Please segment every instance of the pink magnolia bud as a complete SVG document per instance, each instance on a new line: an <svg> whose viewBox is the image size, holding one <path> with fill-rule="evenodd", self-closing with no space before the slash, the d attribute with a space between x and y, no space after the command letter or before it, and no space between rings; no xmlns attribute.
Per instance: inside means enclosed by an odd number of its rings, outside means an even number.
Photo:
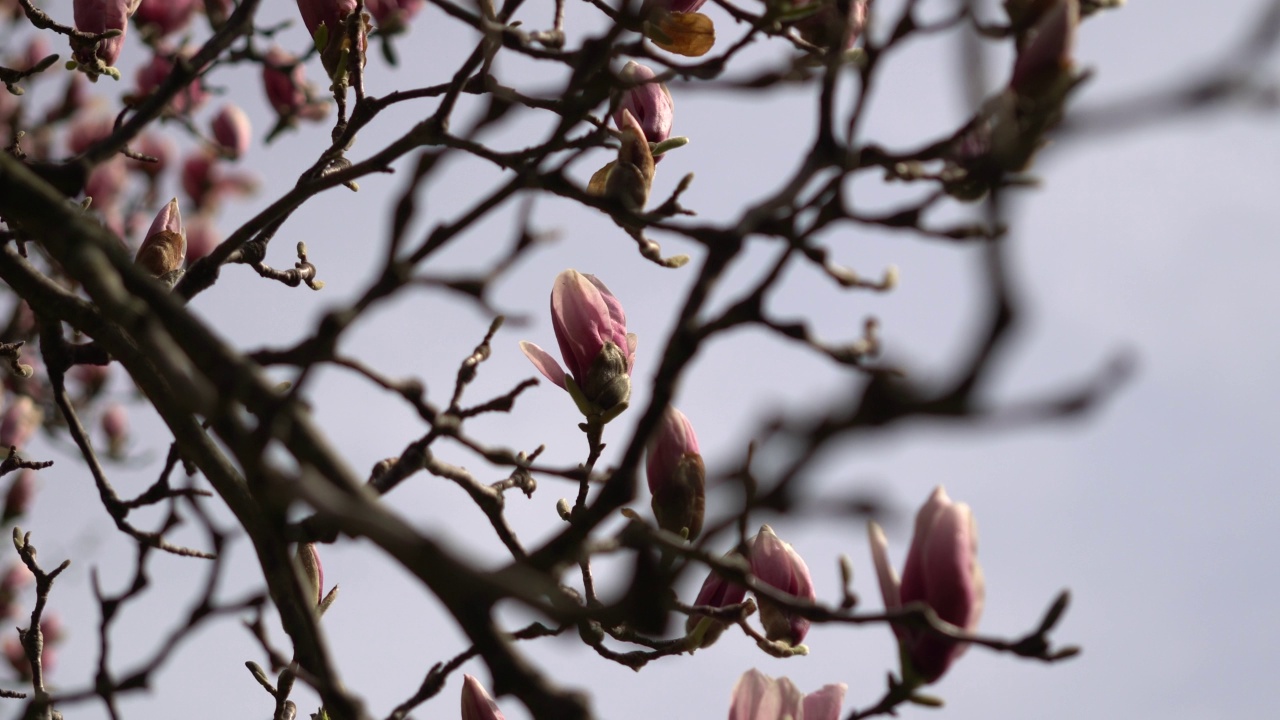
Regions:
<svg viewBox="0 0 1280 720"><path fill-rule="evenodd" d="M197 152L187 157L183 164L181 176L181 183L184 191L196 208L201 208L208 204L215 183L214 178L215 172L214 167L216 159L213 155L205 152Z"/></svg>
<svg viewBox="0 0 1280 720"><path fill-rule="evenodd" d="M34 577L29 568L22 562L12 562L0 578L0 593L15 594L29 585L34 581Z"/></svg>
<svg viewBox="0 0 1280 720"><path fill-rule="evenodd" d="M104 411L100 419L102 429L108 443L108 454L112 457L117 458L122 456L129 434L129 423L126 409L118 403L112 403Z"/></svg>
<svg viewBox="0 0 1280 720"><path fill-rule="evenodd" d="M317 606L322 602L324 593L324 581L323 568L314 543L302 543L297 550L297 560L302 569L306 584L304 589L314 598Z"/></svg>
<svg viewBox="0 0 1280 720"><path fill-rule="evenodd" d="M365 7L373 17L379 28L380 33L387 34L394 34L405 30L408 23L424 6L426 0L366 0Z"/></svg>
<svg viewBox="0 0 1280 720"><path fill-rule="evenodd" d="M35 66L46 57L51 54L51 48L47 36L43 34L38 34L33 36L29 41L24 52L21 64L24 69L29 69ZM34 79L39 76L30 76Z"/></svg>
<svg viewBox="0 0 1280 720"><path fill-rule="evenodd" d="M351 49L346 30L346 20L357 8L357 0L297 0L298 7L309 35L315 40L319 38L323 28L325 42L323 48L318 46L324 66L331 77L337 72L343 50ZM362 22L359 40L360 46L363 51L365 40Z"/></svg>
<svg viewBox="0 0 1280 720"><path fill-rule="evenodd" d="M113 207L125 191L129 183L126 162L122 156L113 156L112 158L98 165L90 172L85 184L84 193L87 197L92 198L92 209L105 214Z"/></svg>
<svg viewBox="0 0 1280 720"><path fill-rule="evenodd" d="M7 523L14 519L27 513L34 498L36 487L36 472L31 469L25 469L15 475L10 485L5 497L3 512L0 516L0 523Z"/></svg>
<svg viewBox="0 0 1280 720"><path fill-rule="evenodd" d="M310 100L310 86L305 79L304 69L294 56L277 47L272 47L266 54L263 66L263 86L269 102L280 118L287 121L297 118L312 120L324 119L328 108L326 103Z"/></svg>
<svg viewBox="0 0 1280 720"><path fill-rule="evenodd" d="M30 664L26 656L26 652L17 636L12 634L6 634L2 650L5 660L21 680L30 680L32 672Z"/></svg>
<svg viewBox="0 0 1280 720"><path fill-rule="evenodd" d="M181 31L187 26L197 10L203 3L199 0L141 0L134 17L135 22L143 32L154 38L158 38Z"/></svg>
<svg viewBox="0 0 1280 720"><path fill-rule="evenodd" d="M840 716L842 704L847 687L844 683L830 684L806 696L787 678L774 679L753 668L746 672L734 686L728 720L825 720L837 720Z"/></svg>
<svg viewBox="0 0 1280 720"><path fill-rule="evenodd" d="M504 716L490 695L473 675L464 675L464 680L461 698L461 720L505 720Z"/></svg>
<svg viewBox="0 0 1280 720"><path fill-rule="evenodd" d="M156 162L150 162L130 159L128 168L153 178L159 176L172 164L176 149L172 141L164 135L152 132L145 132L139 138L132 148L139 153L155 158Z"/></svg>
<svg viewBox="0 0 1280 720"><path fill-rule="evenodd" d="M648 484L653 497L651 505L659 526L663 529L678 534L686 530L688 539L696 539L702 528L705 505L705 469L693 428L685 415L673 407L668 406L649 444L646 463Z"/></svg>
<svg viewBox="0 0 1280 720"><path fill-rule="evenodd" d="M162 208L153 221L135 258L135 263L157 278L181 268L186 252L186 236L177 199L174 198ZM113 405L111 409L119 408L122 418L124 410L118 405ZM107 415L104 415L104 429L107 429Z"/></svg>
<svg viewBox="0 0 1280 720"><path fill-rule="evenodd" d="M44 121L48 126L73 117L82 117L86 114L82 111L89 105L89 100L85 76L80 73L75 73L69 77L63 91L61 100L48 108L44 115Z"/></svg>
<svg viewBox="0 0 1280 720"><path fill-rule="evenodd" d="M110 376L110 365L79 364L73 367L70 372L71 376L80 384L84 395L88 397L93 397L99 394L102 390Z"/></svg>
<svg viewBox="0 0 1280 720"><path fill-rule="evenodd" d="M43 420L43 412L34 402L30 396L20 395L8 406L0 420L0 452L7 456L9 447L15 447L21 450L41 425Z"/></svg>
<svg viewBox="0 0 1280 720"><path fill-rule="evenodd" d="M674 107L672 98L665 84L651 81L657 76L649 67L629 60L620 73L620 78L627 83L636 85L626 91L618 108L613 117L615 125L620 129L624 127L623 112L628 111L634 116L646 139L652 143L660 143L670 137L672 127ZM663 155L655 156L655 162L660 161Z"/></svg>
<svg viewBox="0 0 1280 720"><path fill-rule="evenodd" d="M213 221L207 214L201 213L194 217L187 225L187 251L186 258L189 265L208 255L221 241L216 227Z"/></svg>
<svg viewBox="0 0 1280 720"><path fill-rule="evenodd" d="M939 618L967 632L975 631L984 603L984 584L982 572L977 560L976 525L967 504L952 502L942 486L938 486L917 514L914 532L901 583L889 562L885 535L878 525L871 523L869 529L872 553L886 610L895 610L914 602L921 602L932 608ZM926 683L935 682L968 647L923 628L908 628L895 625L894 631L903 650L904 678L911 674Z"/></svg>
<svg viewBox="0 0 1280 720"><path fill-rule="evenodd" d="M724 578L712 571L704 582L693 605L719 608L743 602L747 589ZM707 647L716 641L724 629L724 622L712 621L708 626L698 646ZM686 622L686 633L692 633L706 616L696 613L691 613ZM733 557L730 553L726 558Z"/></svg>
<svg viewBox="0 0 1280 720"><path fill-rule="evenodd" d="M626 333L626 318L621 304L601 281L594 276L569 269L557 275L551 295L552 324L568 374L549 354L533 343L521 342L521 349L547 379L570 392L585 416L597 415L607 421L626 408L630 394L630 376L635 360L636 335Z"/></svg>
<svg viewBox="0 0 1280 720"><path fill-rule="evenodd" d="M214 139L230 158L238 158L244 154L250 146L252 130L248 116L244 111L234 104L225 104L211 122L211 126Z"/></svg>
<svg viewBox="0 0 1280 720"><path fill-rule="evenodd" d="M780 540L768 525L764 525L752 541L750 553L751 572L760 581L800 600L812 603L817 599L809 571L804 561L790 545ZM759 601L761 621L770 640L787 642L792 645L798 645L803 642L810 625L810 620L794 614L761 596Z"/></svg>
<svg viewBox="0 0 1280 720"><path fill-rule="evenodd" d="M71 154L78 155L82 153L95 143L111 135L114 128L114 120L101 105L96 104L77 114L69 128L66 140L68 150ZM70 85L83 87L83 82L74 82Z"/></svg>
<svg viewBox="0 0 1280 720"><path fill-rule="evenodd" d="M138 99L145 98L165 82L174 69L174 59L178 54L166 47L159 47L148 64L140 68L137 74L137 84L136 95ZM168 106L172 111L180 115L186 115L199 109L209 99L209 93L205 88L201 79L197 77L172 98ZM188 57L192 54L190 50L183 50L183 55Z"/></svg>
<svg viewBox="0 0 1280 720"><path fill-rule="evenodd" d="M183 164L181 178L182 185L192 204L198 211L216 207L225 195L245 195L251 193L255 188L256 183L250 176L223 172L218 156L206 151L199 151L188 157Z"/></svg>
<svg viewBox="0 0 1280 720"><path fill-rule="evenodd" d="M103 40L97 45L96 56L107 66L113 66L117 60L125 39L128 18L137 7L137 0L73 0L73 11L76 29L86 33L96 34L111 30L120 30L120 35ZM77 51L76 60L91 67L95 65L91 56L85 57L81 51Z"/></svg>
<svg viewBox="0 0 1280 720"><path fill-rule="evenodd" d="M1020 97L1035 99L1070 81L1075 31L1079 21L1079 8L1077 0L1054 0L1036 21L1027 40L1022 44L1015 60L1010 87Z"/></svg>
<svg viewBox="0 0 1280 720"><path fill-rule="evenodd" d="M22 562L14 562L8 566L0 580L0 619L6 619L16 617L21 614L21 608L18 602L18 597L21 591L34 582L34 577L29 569Z"/></svg>
<svg viewBox="0 0 1280 720"><path fill-rule="evenodd" d="M853 46L865 30L867 10L871 0L849 0L849 13L843 26L839 23L838 4L835 0L803 0L794 4L795 7L804 7L816 2L821 3L822 7L811 15L796 21L794 26L802 38L817 46L842 51Z"/></svg>
<svg viewBox="0 0 1280 720"><path fill-rule="evenodd" d="M66 636L66 627L58 613L46 611L42 617L40 624L40 628L46 645L60 643Z"/></svg>

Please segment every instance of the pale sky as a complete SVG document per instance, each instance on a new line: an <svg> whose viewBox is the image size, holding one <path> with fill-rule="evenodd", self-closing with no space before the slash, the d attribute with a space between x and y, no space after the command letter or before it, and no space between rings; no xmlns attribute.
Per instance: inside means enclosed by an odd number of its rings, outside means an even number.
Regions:
<svg viewBox="0 0 1280 720"><path fill-rule="evenodd" d="M1097 136L1073 135L1043 153L1035 169L1043 187L1017 194L1009 248L1023 321L1001 358L994 403L1040 397L1082 382L1120 353L1136 364L1131 380L1091 414L1063 423L996 429L923 422L900 425L830 452L806 479L818 497L874 492L898 512L888 523L891 553L899 564L909 541L909 516L939 482L976 513L988 592L982 633L1014 637L1031 629L1059 589L1071 588L1075 601L1054 639L1085 649L1077 659L1051 667L974 648L931 691L948 702L945 711L906 706L900 717L1201 720L1265 717L1274 710L1264 682L1280 664L1280 632L1269 607L1280 590L1271 520L1280 512L1280 395L1279 244L1280 119L1272 109L1235 107ZM725 718L733 681L751 667L792 678L802 690L848 682L845 711L877 702L897 658L888 628L816 627L809 637L810 656L775 661L733 630L708 650L655 663L638 673L609 663L571 637L523 645L561 683L591 691L598 718ZM886 295L839 291L808 268L791 273L770 307L778 315L812 314L814 329L829 341L853 339L868 313L880 318L887 357L926 379L940 377L964 358L976 313L977 249L845 226L823 238L837 259L873 277L892 262L901 270L900 288ZM495 290L494 304L530 321L504 327L468 398L495 396L537 372L517 350L520 339L555 347L545 305L554 275L568 266L598 275L622 302L639 341L633 407L643 407L664 337L702 253L695 245L661 237L665 251L692 254L691 266L668 271L640 259L631 240L602 215L552 199L539 199L533 218L561 239L527 255ZM292 290L235 265L193 305L240 348L286 345L308 331L321 312L360 294L383 253L390 210L404 184L402 174L364 178L359 194L337 189L303 207L273 242L268 263L288 268L294 242L306 240L326 288ZM452 658L467 645L429 596L361 541L322 548L326 581L341 584L341 595L324 621L343 678L379 718L415 691L430 665ZM812 129L813 89L741 97L673 84L676 133L692 139L659 167L654 195L664 197L686 171L698 174L685 200L704 220L726 219L792 169ZM1072 108L1098 112L1208 73L1251 30L1265 2L1136 1L1085 22L1078 37L1077 63L1096 72ZM824 407L849 392L851 379L829 361L755 331L738 331L713 344L693 363L676 400L695 427L712 477L728 470L771 414ZM71 629L53 678L59 689L91 684L98 649L89 571L113 592L128 582L133 560L67 443L43 438L31 454L57 459L25 524L46 561L74 560L51 598ZM374 313L341 347L393 377L418 376L435 402L446 402L458 363L481 338L490 318L437 292L406 293ZM246 630L231 619L208 627L181 647L148 694L121 698L127 717L262 717L272 706L242 664L263 659ZM918 42L890 61L866 131L885 144L920 145L964 117L953 41ZM311 388L317 418L359 473L426 432L411 412L350 374L327 370ZM226 231L267 204L311 162L328 130L313 125L263 148L269 113L255 73L230 71L213 77L253 117L257 138L247 166L263 180L260 195L227 207ZM421 473L386 497L388 505L451 548L491 565L503 556L483 516L454 484ZM156 557L152 590L125 611L113 634L112 666L130 670L184 617L202 580L199 561ZM545 461L559 466L581 461L585 447L569 396L546 382L522 396L513 415L480 418L467 429L488 442L526 450L546 443ZM862 520L763 517L808 560L821 600L838 600L837 556L849 554L867 610L880 607ZM475 38L430 7L398 45L404 59L398 75L371 58L370 93L443 82ZM456 159L426 192L415 238L501 177L484 163ZM135 460L109 469L122 495L135 495L157 474L170 436L134 402ZM574 492L564 481L543 477L533 499L508 494L511 523L529 545L558 528L555 501ZM515 237L510 211L470 234L427 271L482 267ZM360 160L435 107L430 101L397 109L362 135L351 156ZM261 588L247 540L232 545L226 599ZM757 240L752 253L734 266L722 304L756 276L775 248ZM528 114L493 137L504 148L542 137L547 121ZM454 674L440 697L413 713L418 718L455 718L462 674ZM556 81L522 62L498 63L500 76L549 90ZM855 190L870 208L902 197L901 189L860 181ZM636 411L608 426L605 464L625 444ZM503 474L458 447L439 454L494 481ZM271 3L260 24L295 18L292 3ZM105 718L100 703L62 709L70 717ZM514 698L498 698L508 719L528 717ZM726 38L736 33L722 11L708 6ZM726 497L712 490L708 513L726 512ZM133 86L129 70L123 83L94 88L113 95ZM523 16L531 27L546 23L550 7ZM487 670L474 660L463 668L491 686ZM1276 83L1275 62L1258 69L1258 80ZM295 27L281 37L296 50L305 41ZM1004 79L1009 57L998 55L990 71ZM689 577L682 598L691 601L700 577Z"/></svg>

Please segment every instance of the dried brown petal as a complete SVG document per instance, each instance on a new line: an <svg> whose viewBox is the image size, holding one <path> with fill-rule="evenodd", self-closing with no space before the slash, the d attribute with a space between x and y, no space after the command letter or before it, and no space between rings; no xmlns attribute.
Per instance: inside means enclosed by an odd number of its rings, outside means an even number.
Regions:
<svg viewBox="0 0 1280 720"><path fill-rule="evenodd" d="M669 13L658 18L656 22L658 32L649 37L656 45L667 51L688 57L699 57L710 51L715 41L715 29L711 18L701 13Z"/></svg>

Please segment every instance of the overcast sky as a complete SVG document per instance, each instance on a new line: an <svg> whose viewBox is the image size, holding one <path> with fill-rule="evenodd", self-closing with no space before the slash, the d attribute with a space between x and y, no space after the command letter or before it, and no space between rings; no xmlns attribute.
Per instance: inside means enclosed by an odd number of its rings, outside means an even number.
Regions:
<svg viewBox="0 0 1280 720"><path fill-rule="evenodd" d="M1055 639L1084 647L1082 656L1051 668L975 648L933 689L952 718L1253 718L1275 712L1266 682L1280 664L1280 631L1270 608L1280 589L1273 518L1280 512L1280 349L1279 216L1280 118L1270 109L1238 108L1176 116L1120 131L1075 134L1044 152L1035 170L1044 185L1016 196L1009 247L1022 322L1002 358L992 402L1016 401L1073 387L1120 355L1135 363L1133 378L1092 414L1069 422L998 429L912 422L837 449L805 479L816 496L872 491L888 502L890 551L900 565L909 537L910 515L937 483L974 508L988 593L982 632L1012 637L1031 629L1059 589L1072 588L1074 602ZM890 263L901 269L901 287L886 295L839 291L806 268L791 272L771 308L780 315L811 314L815 330L831 342L853 339L867 314L880 318L887 356L922 378L942 377L964 357L979 313L977 250L848 226L823 238L838 260L874 277ZM703 652L659 662L637 673L604 661L572 638L522 646L567 685L591 690L599 718L724 718L733 681L749 667L792 678L807 692L834 681L849 683L846 711L876 702L897 657L887 628L815 628L807 657L775 661L734 631ZM522 338L555 347L545 305L554 275L568 266L598 275L623 303L639 343L633 406L643 407L665 334L702 254L697 246L662 237L665 251L693 254L691 267L668 271L642 260L626 235L600 214L555 200L537 202L534 224L561 237L521 261L492 298L498 307L529 322L504 326L469 398L495 396L536 372L516 348ZM303 207L273 242L268 263L288 268L293 242L305 239L326 286L320 294L264 281L243 266L232 267L193 305L240 348L286 344L310 331L318 314L361 293L383 251L390 208L405 180L391 174L363 179L359 194L337 189ZM414 692L428 668L467 647L433 600L364 541L322 548L326 579L343 590L324 622L344 679L379 717ZM726 219L793 168L811 133L812 89L743 96L674 85L675 132L693 140L660 165L654 195L664 197L686 171L698 174L685 200L705 219ZM1264 1L1136 0L1123 10L1094 17L1080 29L1078 63L1096 72L1072 108L1096 114L1211 72L1256 24ZM749 439L772 414L823 407L849 391L851 380L829 361L754 331L738 331L710 346L693 364L676 401L695 427L712 476L736 464ZM46 561L74 560L50 600L71 628L53 680L63 689L91 685L98 646L89 572L114 591L128 582L132 556L97 501L91 479L64 442L43 439L30 454L56 458L27 525ZM377 311L341 346L393 377L420 376L436 402L445 402L458 363L481 338L490 319L474 307L424 290L405 295ZM271 703L242 665L264 659L240 624L228 620L199 634L180 649L148 695L133 695L122 704L128 717L263 717ZM952 39L916 43L890 61L865 132L888 145L912 146L947 131L968 113ZM316 416L354 467L361 472L426 432L412 413L348 374L326 371L312 387ZM270 117L255 73L231 71L213 77L254 119L258 137L248 166L262 179L262 193L225 211L227 230L260 210L309 165L328 131L314 126L261 146ZM581 460L585 446L568 396L546 383L522 396L514 415L480 418L468 427L476 437L524 451L546 443L546 461L560 466ZM450 483L420 474L386 500L421 529L482 563L499 563L503 553L480 512ZM112 666L129 670L186 614L201 580L198 560L154 559L154 588L117 623ZM861 520L764 518L808 560L821 599L838 600L837 556L849 553L868 609L880 606ZM405 59L397 75L375 56L368 71L371 93L444 81L475 37L430 7L398 45ZM424 193L429 215L413 225L419 235L502 177L479 162L456 162ZM121 494L134 495L155 477L170 436L135 402L134 461L111 469ZM555 502L574 488L545 477L532 499L508 495L509 515L527 545L556 529ZM515 236L509 211L443 254L438 269L480 268ZM351 156L362 159L435 106L398 107L362 135ZM226 598L261 588L249 545L242 537L232 548ZM775 249L763 241L733 267L721 304L755 277ZM530 114L492 138L512 148L542 135L547 121ZM522 62L498 63L502 77L550 91L555 79ZM414 713L420 718L454 718L461 675L453 675L441 698ZM888 207L903 191L859 181L856 195L870 207ZM604 439L618 452L638 414L611 423ZM494 480L501 474L461 450L444 456ZM262 25L294 16L293 3L266 3ZM994 54L990 88L1005 81L1009 57ZM100 704L63 709L86 719L105 716ZM509 719L528 717L514 698L498 701ZM710 9L725 37L734 33L722 10ZM475 660L463 668L490 685L488 672ZM1258 68L1258 80L1275 83L1275 63ZM937 711L907 706L901 717L937 716ZM776 49L752 49L755 63L777 58ZM540 28L551 10L542 7L525 24ZM305 41L294 28L281 37L296 49ZM690 601L702 577L689 577L683 598ZM713 489L709 512L727 510Z"/></svg>

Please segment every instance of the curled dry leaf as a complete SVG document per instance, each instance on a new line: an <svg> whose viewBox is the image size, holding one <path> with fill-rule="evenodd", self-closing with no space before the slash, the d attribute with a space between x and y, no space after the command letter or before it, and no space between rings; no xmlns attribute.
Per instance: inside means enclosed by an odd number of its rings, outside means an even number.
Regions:
<svg viewBox="0 0 1280 720"><path fill-rule="evenodd" d="M699 57L710 51L715 41L715 29L711 18L701 13L668 13L656 21L656 32L650 34L650 38L656 45L664 50L688 57Z"/></svg>

